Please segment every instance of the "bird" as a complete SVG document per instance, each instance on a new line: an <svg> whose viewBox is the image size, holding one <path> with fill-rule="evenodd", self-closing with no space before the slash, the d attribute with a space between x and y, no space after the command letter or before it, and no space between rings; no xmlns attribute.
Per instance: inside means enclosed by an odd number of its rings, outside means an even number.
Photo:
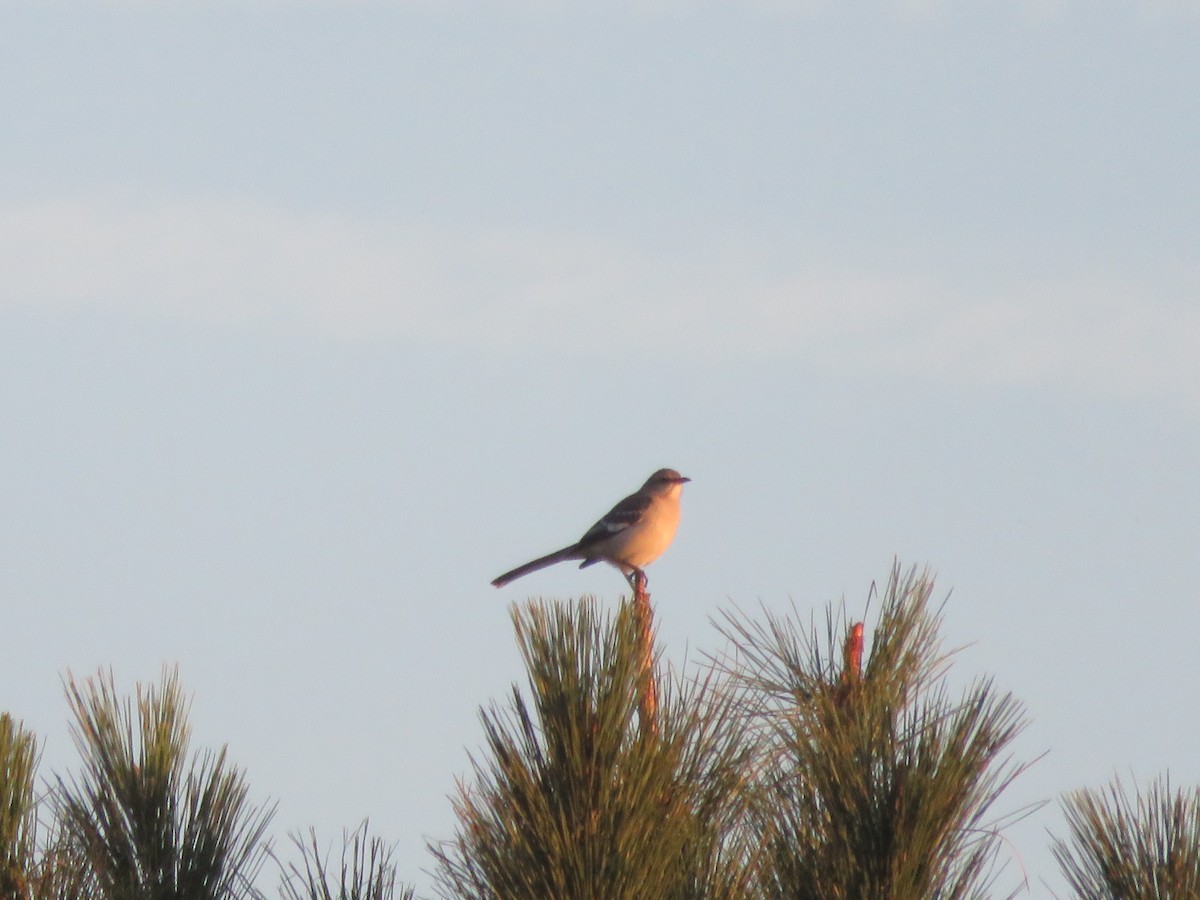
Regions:
<svg viewBox="0 0 1200 900"><path fill-rule="evenodd" d="M581 560L581 569L602 561L607 562L619 569L634 587L647 582L643 568L659 557L672 542L680 519L680 499L683 485L691 480L672 468L662 468L652 474L639 490L620 501L575 543L517 567L495 578L490 584L498 588L528 574L562 561Z"/></svg>

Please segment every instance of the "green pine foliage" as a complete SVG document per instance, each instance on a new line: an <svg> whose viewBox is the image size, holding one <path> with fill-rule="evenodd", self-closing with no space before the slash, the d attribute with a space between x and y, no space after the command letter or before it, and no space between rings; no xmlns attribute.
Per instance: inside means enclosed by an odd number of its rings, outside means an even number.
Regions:
<svg viewBox="0 0 1200 900"><path fill-rule="evenodd" d="M272 812L250 805L244 775L227 763L224 750L188 758L189 730L186 722L187 706L174 672L165 672L160 684L137 690L136 703L118 697L110 673L80 683L68 677L65 688L75 720L73 735L84 765L81 776L71 780L57 779L58 816L70 847L85 861L89 896L105 900L227 900L256 896L252 883L265 855L264 833Z"/></svg>
<svg viewBox="0 0 1200 900"><path fill-rule="evenodd" d="M954 695L945 681L949 658L939 647L939 617L928 608L934 582L927 576L895 570L885 591L870 653L861 673L845 668L841 638L845 623L828 611L824 640L811 628L767 613L761 622L730 613L721 628L733 645L733 660L724 664L741 684L742 707L757 725L756 801L750 816L755 845L764 848L756 866L755 897L824 900L955 900L988 897L997 872L998 824L986 819L994 801L1021 769L1006 753L1023 726L1021 705L1010 695L998 693L989 680L978 681Z"/></svg>
<svg viewBox="0 0 1200 900"><path fill-rule="evenodd" d="M1005 862L1001 831L1024 811L997 816L997 799L1024 768L1012 755L1012 743L1025 725L1022 706L984 677L967 683L952 678L953 654L942 649L940 611L931 608L932 578L896 567L883 593L872 629L856 631L840 606L827 608L822 628L795 615L727 613L717 625L730 649L682 675L662 665L634 602L609 611L593 600L526 603L511 612L528 684L480 712L485 742L451 801L459 822L451 840L430 844L438 896L463 900L978 900L992 897ZM188 705L173 671L122 699L110 675L65 683L82 767L73 778L54 777L45 803L36 794L37 741L7 714L0 714L0 900L255 900L272 809L250 805L246 778L220 752L189 753ZM1054 842L1054 854L1079 900L1200 899L1200 788L1174 792L1165 778L1130 796L1117 780L1104 791L1079 790L1062 800L1071 838ZM413 900L413 890L398 879L392 846L369 834L366 823L344 836L340 860L319 846L314 832L291 838L299 860L280 866L280 900Z"/></svg>
<svg viewBox="0 0 1200 900"><path fill-rule="evenodd" d="M50 828L42 832L48 836L39 844L37 858L27 883L27 894L20 896L20 900L103 900L103 896L97 890L86 859L81 850L62 829L60 821L55 820L50 823Z"/></svg>
<svg viewBox="0 0 1200 900"><path fill-rule="evenodd" d="M529 899L533 898L626 900L743 897L747 876L737 810L743 791L746 751L723 699L706 684L679 680L660 686L656 728L640 721L641 644L633 605L624 602L614 615L602 614L593 600L569 604L531 603L512 612L518 644L528 670L528 700L515 685L508 705L482 711L487 757L473 760L474 783L461 785L454 803L459 822L455 839L430 847L437 861L436 882L442 897Z"/></svg>
<svg viewBox="0 0 1200 900"><path fill-rule="evenodd" d="M1131 797L1118 778L1104 790L1079 790L1064 798L1062 805L1071 834L1070 842L1055 838L1052 850L1075 896L1084 900L1189 900L1200 897L1200 788L1172 791L1167 778L1155 780L1144 794L1136 789Z"/></svg>
<svg viewBox="0 0 1200 900"><path fill-rule="evenodd" d="M330 865L328 853L322 853L315 831L311 829L306 839L293 833L292 842L300 857L300 862L283 866L283 880L280 890L282 900L413 900L413 890L399 882L393 857L394 848L378 837L370 836L365 821L357 830L343 835L342 853L336 868Z"/></svg>
<svg viewBox="0 0 1200 900"><path fill-rule="evenodd" d="M30 878L34 865L34 838L36 827L34 784L38 755L35 737L6 714L0 714L0 898L28 896Z"/></svg>

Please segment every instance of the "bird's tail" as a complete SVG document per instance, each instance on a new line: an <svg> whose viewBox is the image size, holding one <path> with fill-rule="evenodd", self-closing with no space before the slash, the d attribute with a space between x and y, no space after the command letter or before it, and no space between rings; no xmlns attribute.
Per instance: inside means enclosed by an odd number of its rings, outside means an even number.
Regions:
<svg viewBox="0 0 1200 900"><path fill-rule="evenodd" d="M578 558L578 543L567 547L529 562L499 576L491 582L492 586L499 588L525 575L565 560Z"/></svg>

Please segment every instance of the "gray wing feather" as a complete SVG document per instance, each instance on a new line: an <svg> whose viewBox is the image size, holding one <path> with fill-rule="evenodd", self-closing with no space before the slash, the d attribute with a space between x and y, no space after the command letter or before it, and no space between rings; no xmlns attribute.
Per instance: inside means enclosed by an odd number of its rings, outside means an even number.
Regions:
<svg viewBox="0 0 1200 900"><path fill-rule="evenodd" d="M651 498L643 494L633 494L623 499L585 533L578 545L579 549L585 551L588 547L613 535L637 523L651 503Z"/></svg>

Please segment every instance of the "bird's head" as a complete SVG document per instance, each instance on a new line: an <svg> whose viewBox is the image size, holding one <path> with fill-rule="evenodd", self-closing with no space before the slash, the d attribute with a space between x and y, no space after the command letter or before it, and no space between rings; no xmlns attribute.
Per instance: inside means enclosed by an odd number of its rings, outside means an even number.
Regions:
<svg viewBox="0 0 1200 900"><path fill-rule="evenodd" d="M645 483L642 489L658 493L669 493L678 492L683 484L689 482L690 478L683 476L676 470L668 468L664 468L654 472Z"/></svg>

